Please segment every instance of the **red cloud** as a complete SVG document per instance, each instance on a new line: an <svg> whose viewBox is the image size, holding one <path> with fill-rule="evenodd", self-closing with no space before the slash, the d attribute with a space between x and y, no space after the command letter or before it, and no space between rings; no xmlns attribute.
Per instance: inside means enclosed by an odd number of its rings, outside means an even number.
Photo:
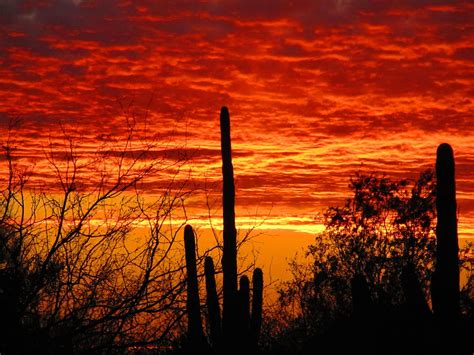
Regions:
<svg viewBox="0 0 474 355"><path fill-rule="evenodd" d="M323 0L319 1L231 1L188 2L156 1L50 1L36 2L10 1L0 7L1 42L0 64L0 119L3 123L19 115L25 124L16 137L23 159L43 161L42 148L65 127L81 137L85 152L91 152L110 137L119 138L121 117L132 117L142 125L140 135L175 141L174 152L198 152L191 164L199 181L205 175L218 178L218 111L221 105L230 106L232 121L240 204L246 205L270 200L284 210L293 208L304 214L311 214L343 196L348 178L362 164L369 170L382 170L389 174L414 177L420 169L433 164L437 144L446 141L453 145L459 162L458 175L459 204L465 220L474 220L474 193L473 189L474 143L470 134L474 127L473 82L474 7L463 1L416 1L384 2ZM46 172L38 171L43 179Z"/></svg>

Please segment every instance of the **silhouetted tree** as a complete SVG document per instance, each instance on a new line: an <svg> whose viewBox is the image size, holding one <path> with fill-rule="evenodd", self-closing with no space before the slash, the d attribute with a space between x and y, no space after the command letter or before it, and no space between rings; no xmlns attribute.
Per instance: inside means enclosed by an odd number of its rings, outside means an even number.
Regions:
<svg viewBox="0 0 474 355"><path fill-rule="evenodd" d="M347 200L343 207L331 207L324 214L325 231L317 236L316 242L310 247L308 252L313 262L313 272L320 277L320 283L324 283L323 278L337 275L347 280L347 286L354 275L360 274L374 290L374 296L382 298L395 297L392 301L397 301L400 294L392 291L400 288L399 277L403 266L409 264L414 266L425 284L430 277L435 243L434 236L435 200L433 172L425 171L410 189L408 180L394 181L385 177L367 176L357 174L349 186L353 193L353 197Z"/></svg>
<svg viewBox="0 0 474 355"><path fill-rule="evenodd" d="M424 298L428 296L427 283L431 278L435 245L434 233L435 203L434 176L431 170L422 173L419 178L411 185L407 179L395 180L385 177L357 174L351 181L349 186L353 194L342 207L331 207L324 212L325 230L316 236L316 241L308 250L308 266L295 261L290 265L294 278L280 289L280 302L284 309L289 310L295 316L286 327L292 329L295 337L303 336L309 338L328 331L338 320L345 319L356 313L366 312L365 317L371 317L367 313L370 308L369 303L381 305L398 305L404 303L409 295L405 295L400 277L404 268L410 265L419 281Z"/></svg>
<svg viewBox="0 0 474 355"><path fill-rule="evenodd" d="M395 180L385 177L356 174L349 186L353 194L342 207L331 207L324 212L325 230L316 236L315 243L308 248L307 263L293 261L290 266L294 278L280 289L280 305L273 313L272 324L268 324L267 334L271 349L296 349L310 353L318 348L321 352L342 353L362 351L366 353L393 353L436 353L438 341L430 307L430 285L434 267L436 243L435 234L436 210L436 183L434 173L428 169L412 184L407 179ZM462 294L466 305L472 304L472 282L467 284ZM467 257L461 267L468 268L472 278L472 265ZM461 254L469 254L469 244ZM467 305L464 309L466 315L470 312Z"/></svg>
<svg viewBox="0 0 474 355"><path fill-rule="evenodd" d="M181 180L180 169L186 160L179 158L170 158L157 142L140 140L136 125L128 121L124 126L124 140L105 139L97 150L85 156L80 154L75 139L63 132L63 137L55 140L45 152L49 168L47 186L38 185L36 171L25 169L15 154L15 146L9 138L3 140L4 155L0 202L0 323L5 331L0 334L0 353L64 353L120 351L133 347L152 345L156 347L169 346L183 329L185 310L185 272L181 240L177 238L185 223L185 202L190 192L186 187L187 177ZM140 194L151 179L158 179L161 173L170 177L162 184L155 183L155 199L146 199ZM204 258L198 260L199 266Z"/></svg>

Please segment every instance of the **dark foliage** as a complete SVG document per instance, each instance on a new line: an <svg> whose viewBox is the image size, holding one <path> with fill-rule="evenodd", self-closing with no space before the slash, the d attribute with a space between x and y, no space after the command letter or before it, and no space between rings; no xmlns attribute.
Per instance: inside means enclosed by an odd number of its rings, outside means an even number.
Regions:
<svg viewBox="0 0 474 355"><path fill-rule="evenodd" d="M342 207L330 207L324 214L325 230L316 236L316 242L308 248L307 263L293 261L290 266L294 277L280 289L279 305L272 318L267 319L266 330L268 351L274 353L296 352L311 353L317 348L322 353L347 353L351 352L408 354L436 352L438 343L433 335L439 329L434 322L429 305L431 280L435 265L436 184L433 172L429 170L422 173L418 179L411 184L408 180L394 180L384 177L357 174L351 181L349 186L353 194Z"/></svg>

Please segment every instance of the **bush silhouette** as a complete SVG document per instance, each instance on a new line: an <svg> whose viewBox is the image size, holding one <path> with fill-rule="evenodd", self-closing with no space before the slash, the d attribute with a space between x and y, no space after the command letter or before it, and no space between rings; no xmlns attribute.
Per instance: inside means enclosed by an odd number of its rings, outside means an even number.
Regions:
<svg viewBox="0 0 474 355"><path fill-rule="evenodd" d="M349 186L353 194L342 207L331 207L324 212L325 230L317 236L314 244L309 247L308 254L309 265L305 265L294 262L292 268L294 279L284 285L280 292L280 303L284 310L296 305L298 310L294 325L303 328L294 335L298 337L304 332L307 338L318 339L319 349L330 348L330 340L337 333L351 334L349 343L336 343L342 353L358 346L368 353L374 350L377 331L390 332L407 308L415 304L422 307L421 313L429 311L427 303L435 253L434 223L435 219L435 181L433 172L429 170L422 173L418 179L411 184L408 180L393 180L383 176L356 174ZM389 320L391 324L379 329L381 323ZM368 339L368 332L373 332L372 340ZM423 323L426 319L421 317L416 320Z"/></svg>

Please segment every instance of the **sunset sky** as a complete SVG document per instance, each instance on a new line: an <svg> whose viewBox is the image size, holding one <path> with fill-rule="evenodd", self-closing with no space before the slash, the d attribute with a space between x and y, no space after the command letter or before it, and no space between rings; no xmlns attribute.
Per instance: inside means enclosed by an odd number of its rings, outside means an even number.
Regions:
<svg viewBox="0 0 474 355"><path fill-rule="evenodd" d="M228 105L231 116L237 195L238 224L242 227L263 222L261 229L297 239L295 232L314 233L320 229L318 216L327 206L340 204L349 195L348 180L357 171L385 173L389 176L414 178L423 170L434 165L437 145L446 141L453 146L456 160L460 234L463 239L474 235L474 3L467 1L373 1L357 0L257 1L213 0L205 1L39 0L35 1L1 0L0 5L0 120L4 141L9 120L19 118L22 124L15 132L16 152L23 164L39 166L34 171L38 179L48 183L48 173L41 169L45 148L65 130L77 137L80 152L87 154L112 137L119 140L125 116L134 117L142 131L165 142L157 154L183 154L190 159L186 167L195 186L220 180L219 109ZM207 210L195 208L193 219L205 218ZM156 192L151 182L149 192Z"/></svg>

